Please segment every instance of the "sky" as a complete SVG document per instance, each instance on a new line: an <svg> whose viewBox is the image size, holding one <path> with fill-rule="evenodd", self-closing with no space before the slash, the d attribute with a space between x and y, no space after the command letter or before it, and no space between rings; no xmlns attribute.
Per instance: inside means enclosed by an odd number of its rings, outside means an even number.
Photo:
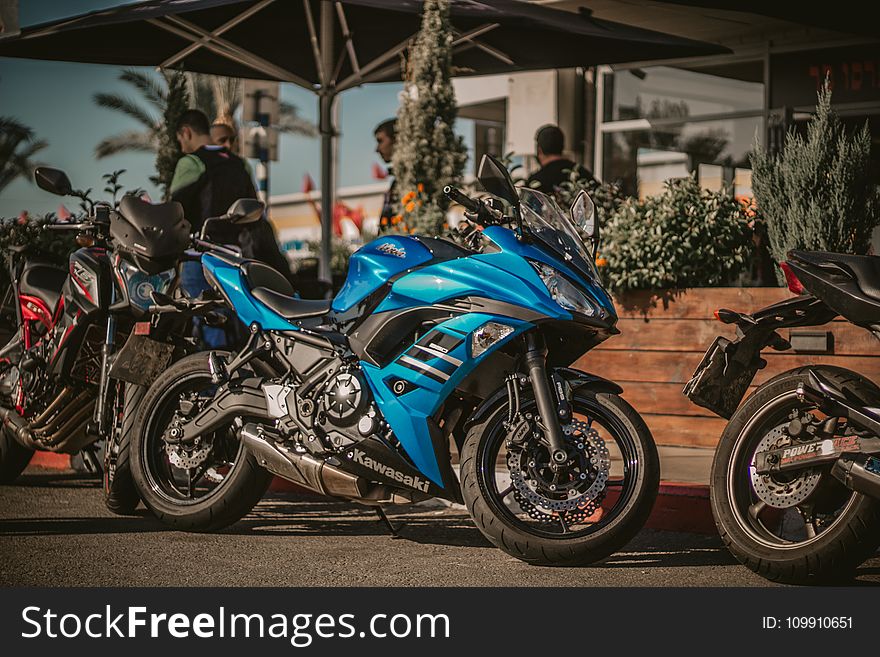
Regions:
<svg viewBox="0 0 880 657"><path fill-rule="evenodd" d="M140 127L137 122L117 112L97 107L93 100L94 93L123 93L137 99L136 92L117 80L122 67L0 58L0 116L12 116L30 126L39 138L50 142L37 158L44 164L65 170L76 188L103 189L102 174L125 168L121 182L125 188L145 188L158 200L158 192L147 180L153 173L154 155L127 153L95 160L94 147L103 138ZM366 85L340 95L340 127L338 187L372 183L372 164L381 162L375 152L373 127L396 114L400 83ZM270 165L270 190L272 195L301 191L304 175L308 173L320 185L319 139L284 134L280 140L280 161ZM20 22L23 27L126 3L103 0L24 0L19 2ZM0 193L0 217L14 216L26 209L34 215L57 210L59 199L39 189L31 182L19 179ZM310 91L288 84L281 84L281 98L296 105L303 117L317 122L317 98ZM459 121L458 129L468 131L469 121Z"/></svg>

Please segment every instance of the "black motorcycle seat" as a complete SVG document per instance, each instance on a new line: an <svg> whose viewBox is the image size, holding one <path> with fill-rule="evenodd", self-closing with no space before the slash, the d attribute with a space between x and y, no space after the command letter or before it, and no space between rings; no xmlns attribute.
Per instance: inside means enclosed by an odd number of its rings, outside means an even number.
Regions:
<svg viewBox="0 0 880 657"><path fill-rule="evenodd" d="M289 281L279 272L265 263L255 260L251 260L241 263L240 268L250 291L259 288L266 288L275 292L288 296L293 296L295 292L293 287Z"/></svg>
<svg viewBox="0 0 880 657"><path fill-rule="evenodd" d="M184 211L182 205L175 201L159 204L152 204L132 195L127 195L122 198L119 206L121 214L134 225L141 229L156 226L172 226L184 218Z"/></svg>
<svg viewBox="0 0 880 657"><path fill-rule="evenodd" d="M331 305L331 300L312 300L296 299L289 295L281 293L265 287L251 288L252 295L266 306L286 319L294 320L321 316L329 312Z"/></svg>
<svg viewBox="0 0 880 657"><path fill-rule="evenodd" d="M19 285L20 293L26 295L35 296L44 302L53 315L61 296L62 288L67 278L67 271L50 262L41 260L30 260L25 265L21 274Z"/></svg>
<svg viewBox="0 0 880 657"><path fill-rule="evenodd" d="M827 270L842 269L854 277L859 287L865 295L880 302L880 256L864 256L825 252L796 251L790 252L790 257L803 263Z"/></svg>

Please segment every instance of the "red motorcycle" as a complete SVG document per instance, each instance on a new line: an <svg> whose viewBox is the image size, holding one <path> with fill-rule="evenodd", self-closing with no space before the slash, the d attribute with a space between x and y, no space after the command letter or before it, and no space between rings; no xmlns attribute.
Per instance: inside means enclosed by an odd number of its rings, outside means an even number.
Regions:
<svg viewBox="0 0 880 657"><path fill-rule="evenodd" d="M54 194L80 197L91 210L82 222L48 224L46 230L77 230L77 250L71 253L67 266L26 256L24 247L10 246L6 255L16 314L16 332L0 354L0 484L14 481L37 450L71 454L83 450L84 459L100 471L100 458L93 444L104 438L104 487L109 508L120 513L132 511L140 500L128 473L127 463L117 462L116 455L124 452L131 419L146 388L177 353L186 352L170 315L167 321L151 321L155 296L172 293L177 281L176 264L190 242L190 226L179 203L152 205L133 196L124 196L118 208L106 203L92 203L84 192L75 191L63 171L39 167L34 174L39 187ZM197 303L204 311L212 302Z"/></svg>

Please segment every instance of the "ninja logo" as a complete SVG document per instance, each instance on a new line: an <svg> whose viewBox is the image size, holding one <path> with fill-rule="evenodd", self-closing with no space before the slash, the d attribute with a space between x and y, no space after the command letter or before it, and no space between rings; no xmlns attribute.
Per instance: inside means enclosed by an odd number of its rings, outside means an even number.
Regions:
<svg viewBox="0 0 880 657"><path fill-rule="evenodd" d="M417 476L413 477L405 474L385 464L379 462L366 455L362 450L354 449L351 458L352 461L383 475L390 479L423 492L428 492L429 482L424 480Z"/></svg>
<svg viewBox="0 0 880 657"><path fill-rule="evenodd" d="M386 254L400 258L406 258L406 251L402 248L395 245L389 242L384 242L377 247L379 251L381 251Z"/></svg>

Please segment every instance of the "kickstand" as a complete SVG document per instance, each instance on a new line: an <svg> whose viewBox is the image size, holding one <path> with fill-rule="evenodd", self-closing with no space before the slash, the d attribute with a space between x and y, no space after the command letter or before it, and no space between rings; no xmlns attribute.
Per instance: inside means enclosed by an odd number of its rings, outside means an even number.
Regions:
<svg viewBox="0 0 880 657"><path fill-rule="evenodd" d="M391 534L394 539L402 538L401 537L398 532L406 525L403 522L399 527L395 528L387 516L382 508L377 506L375 508L376 512L379 517L381 522L385 525Z"/></svg>

